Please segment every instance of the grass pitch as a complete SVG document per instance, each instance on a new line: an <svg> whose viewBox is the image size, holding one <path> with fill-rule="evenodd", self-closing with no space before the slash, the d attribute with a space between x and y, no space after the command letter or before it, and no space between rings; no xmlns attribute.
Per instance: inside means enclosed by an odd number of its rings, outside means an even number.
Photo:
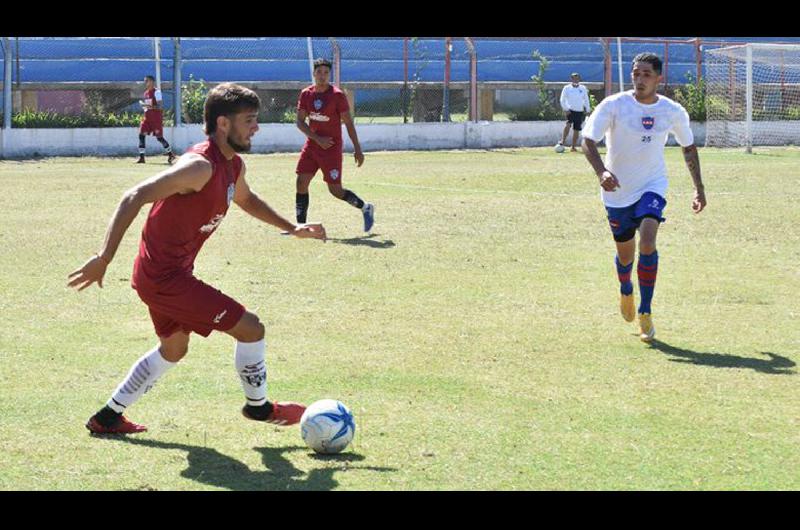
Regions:
<svg viewBox="0 0 800 530"><path fill-rule="evenodd" d="M698 216L691 213L691 183L678 148L666 149L671 186L659 240L660 266L653 308L658 342L645 346L619 315L613 246L595 179L582 155L544 149L370 153L360 170L346 157L344 184L377 206L374 234L363 237L359 212L328 194L319 176L312 185L309 219L324 221L331 239L327 244L287 238L234 207L197 259L196 273L259 314L267 329L270 398L309 402L326 397L342 399L354 412L358 427L354 443L342 456L318 457L303 446L297 427L283 429L245 421L238 412L244 398L233 365L233 340L224 334L192 338L189 355L128 412L151 431L128 438L91 438L82 424L103 403L136 359L156 343L147 311L128 284L144 212L129 230L101 288L75 293L66 288L67 275L98 249L117 202L127 188L164 167L155 156L144 167L122 158L67 158L0 162L4 190L0 215L0 283L3 320L0 335L0 489L266 490L391 489L799 489L800 481L800 395L797 363L800 359L800 235L800 149L765 149L752 156L735 151L702 149L700 157L710 206ZM295 154L246 155L249 185L286 216L293 216Z"/></svg>

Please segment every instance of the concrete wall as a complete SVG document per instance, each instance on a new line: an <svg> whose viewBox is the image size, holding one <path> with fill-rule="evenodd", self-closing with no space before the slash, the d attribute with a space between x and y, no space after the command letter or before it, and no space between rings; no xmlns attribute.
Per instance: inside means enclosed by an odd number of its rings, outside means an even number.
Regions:
<svg viewBox="0 0 800 530"><path fill-rule="evenodd" d="M563 121L550 122L493 122L386 124L363 124L356 127L362 147L365 151L397 150L478 149L548 146L554 145L560 137L563 127ZM116 156L138 156L138 131L134 128L103 128L99 129L0 129L0 158L22 158L38 156L82 156L93 155ZM299 151L306 138L293 124L262 124L253 141L253 151L258 153ZM165 137L178 153L191 145L205 140L201 125L188 125L183 127L165 129ZM697 145L705 145L705 124L692 123ZM146 144L148 156L161 154L163 150L153 137L148 136ZM352 150L352 144L344 130L345 150Z"/></svg>

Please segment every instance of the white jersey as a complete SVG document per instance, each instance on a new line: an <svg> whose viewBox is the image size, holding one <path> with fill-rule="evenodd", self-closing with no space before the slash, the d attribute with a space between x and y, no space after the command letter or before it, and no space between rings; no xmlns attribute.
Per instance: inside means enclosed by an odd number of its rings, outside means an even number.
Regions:
<svg viewBox="0 0 800 530"><path fill-rule="evenodd" d="M654 192L666 198L668 184L664 156L664 149L669 133L673 134L680 145L686 147L694 143L688 114L682 106L669 98L659 95L656 104L641 104L634 98L632 90L606 97L596 108L584 125L582 132L584 137L598 142L605 136L607 149L604 166L617 177L620 187L611 193L601 189L601 197L606 206L616 208L626 207L638 201L645 192Z"/></svg>
<svg viewBox="0 0 800 530"><path fill-rule="evenodd" d="M591 108L588 89L582 85L574 86L570 83L563 87L560 98L560 105L564 111L588 112Z"/></svg>

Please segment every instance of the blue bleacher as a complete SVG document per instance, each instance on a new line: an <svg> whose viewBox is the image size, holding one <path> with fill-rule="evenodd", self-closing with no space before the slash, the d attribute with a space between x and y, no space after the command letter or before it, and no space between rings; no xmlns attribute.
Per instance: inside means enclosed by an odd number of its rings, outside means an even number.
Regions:
<svg viewBox="0 0 800 530"><path fill-rule="evenodd" d="M151 38L27 38L19 39L20 73L23 82L136 82L153 72L153 47ZM212 82L228 80L253 81L305 81L309 78L306 38L181 38L182 76L185 81L190 76ZM478 81L527 81L538 72L539 64L532 57L535 49L551 61L544 81L565 82L573 71L580 72L585 82L603 81L603 49L599 42L575 41L526 41L477 38L475 42L479 60ZM403 38L353 38L337 38L342 55L341 70L342 81L403 81ZM442 81L444 73L444 39L413 40L409 46L409 76L424 81ZM694 45L670 44L667 82L671 84L685 82L687 73L696 73ZM453 38L451 81L469 80L469 54L463 38ZM162 80L171 82L174 51L172 38L161 39ZM650 50L664 56L664 46L660 44L624 43L622 47L623 61L627 63L640 51ZM313 38L314 55L332 57L332 46L328 38ZM798 37L787 38L758 38L758 41L800 41ZM744 37L718 39L732 42L752 40ZM616 43L612 41L612 56L616 62ZM613 73L616 83L618 70L615 63Z"/></svg>

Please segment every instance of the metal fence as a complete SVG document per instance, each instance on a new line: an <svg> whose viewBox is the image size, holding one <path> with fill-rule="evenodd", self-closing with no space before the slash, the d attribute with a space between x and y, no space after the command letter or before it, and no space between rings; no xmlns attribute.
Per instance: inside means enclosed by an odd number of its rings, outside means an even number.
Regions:
<svg viewBox="0 0 800 530"><path fill-rule="evenodd" d="M440 37L348 38L333 37L247 38L119 38L8 37L3 39L3 111L10 96L14 127L59 126L130 126L138 123L145 74L157 77L164 96L165 125L201 122L204 91L222 81L236 81L258 91L263 103L261 122L294 122L297 93L311 82L310 58L327 57L334 63L332 81L346 91L357 122L404 123L427 121L542 120L559 118L558 93L573 72L579 72L596 101L626 86L632 58L641 51L654 51L664 58L665 93L682 84L695 81L704 75L703 51L735 42L694 38L571 37L527 38Z"/></svg>

